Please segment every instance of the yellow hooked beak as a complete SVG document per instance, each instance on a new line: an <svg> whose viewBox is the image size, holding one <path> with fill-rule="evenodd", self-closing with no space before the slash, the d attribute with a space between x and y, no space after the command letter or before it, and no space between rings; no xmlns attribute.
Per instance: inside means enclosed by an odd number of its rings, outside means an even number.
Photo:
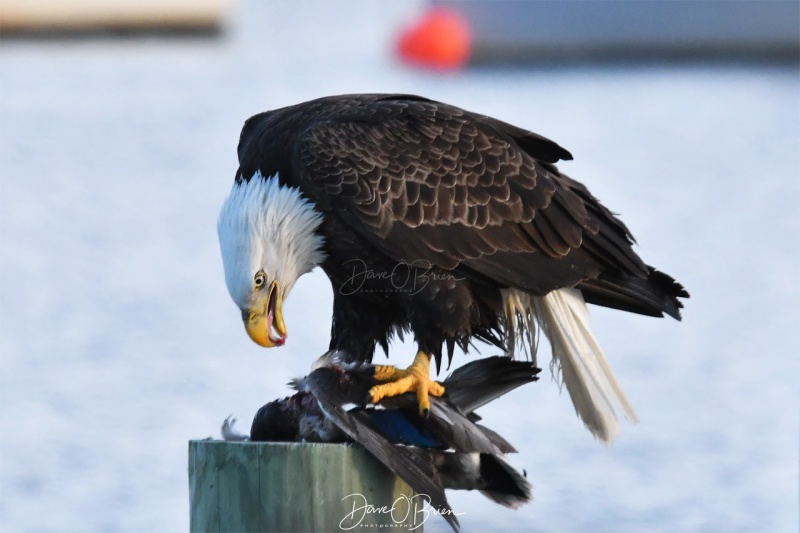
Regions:
<svg viewBox="0 0 800 533"><path fill-rule="evenodd" d="M265 295L261 295L255 300L252 308L244 310L242 316L246 330L251 339L257 344L264 347L282 346L285 342L287 335L282 313L282 299L277 281L273 281Z"/></svg>

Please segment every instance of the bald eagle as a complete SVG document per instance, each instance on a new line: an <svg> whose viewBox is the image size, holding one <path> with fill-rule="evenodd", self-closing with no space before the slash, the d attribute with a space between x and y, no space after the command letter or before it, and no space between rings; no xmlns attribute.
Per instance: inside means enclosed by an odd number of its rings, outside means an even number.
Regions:
<svg viewBox="0 0 800 533"><path fill-rule="evenodd" d="M440 396L445 388L429 378L431 358L439 371L444 352L450 364L456 345L465 352L474 340L486 341L510 355L522 350L535 360L539 330L545 333L552 347L553 369L559 373L581 419L596 437L607 444L618 430L616 410L635 423L636 416L589 327L585 302L644 315L680 317L681 299L689 294L671 277L644 263L632 248L634 240L626 226L581 184L558 171L555 162L573 159L569 152L549 139L495 119L414 95L357 94L327 97L255 115L244 123L238 146L239 166L231 192L221 208L218 230L227 288L253 341L264 347L282 346L288 338L281 307L298 278L319 265L331 281L334 296L330 351L344 352L353 361L371 362L378 344L388 355L390 339L412 332L419 352L408 369L377 365L376 378L384 383L370 389L370 401L414 390L423 415L429 407L429 395Z"/></svg>

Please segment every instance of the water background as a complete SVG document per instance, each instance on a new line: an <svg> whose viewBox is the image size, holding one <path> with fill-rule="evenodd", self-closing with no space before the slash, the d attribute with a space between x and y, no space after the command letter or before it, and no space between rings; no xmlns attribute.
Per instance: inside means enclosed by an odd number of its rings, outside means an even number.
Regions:
<svg viewBox="0 0 800 533"><path fill-rule="evenodd" d="M637 427L623 422L622 434L609 450L593 440L550 375L481 411L485 421L520 449L512 463L526 470L535 488L535 501L518 511L505 510L473 492L449 495L466 531L796 531L798 526L798 442L800 202L800 80L797 67L744 64L577 64L516 68L475 68L451 75L407 69L391 58L395 31L415 13L416 3L241 3L227 35L219 39L162 39L4 41L0 50L0 464L0 531L186 531L188 527L187 440L217 435L221 420L233 412L245 431L260 404L288 393L284 384L327 348L332 294L321 271L302 278L284 306L290 341L281 349L265 351L249 341L224 285L215 227L218 210L235 174L237 137L244 119L257 112L329 94L352 92L410 92L442 100L526 127L556 140L576 156L560 168L584 183L631 227L644 259L678 278L692 294L681 323L592 308L595 330L642 421ZM413 356L413 345L395 345L392 362L407 364ZM426 523L426 531L448 531L440 518Z"/></svg>

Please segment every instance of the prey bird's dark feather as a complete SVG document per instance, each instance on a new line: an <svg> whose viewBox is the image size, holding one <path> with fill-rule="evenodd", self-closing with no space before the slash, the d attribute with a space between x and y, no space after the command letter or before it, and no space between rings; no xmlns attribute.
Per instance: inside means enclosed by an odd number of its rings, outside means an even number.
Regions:
<svg viewBox="0 0 800 533"><path fill-rule="evenodd" d="M513 508L527 502L531 496L530 483L501 457L516 450L495 431L474 423L475 409L522 385L535 381L539 370L532 363L515 361L505 357L492 357L471 362L453 372L443 383L450 395L444 398L431 398L431 410L427 422L421 419L414 396L409 394L388 398L376 407L362 408L357 405L366 390L375 382L371 365L325 366L313 370L308 376L293 381L297 395L265 404L255 416L251 430L251 440L290 440L352 442L360 444L419 493L430 497L430 502L456 530L458 521L445 496L445 488L478 490L494 501Z"/></svg>

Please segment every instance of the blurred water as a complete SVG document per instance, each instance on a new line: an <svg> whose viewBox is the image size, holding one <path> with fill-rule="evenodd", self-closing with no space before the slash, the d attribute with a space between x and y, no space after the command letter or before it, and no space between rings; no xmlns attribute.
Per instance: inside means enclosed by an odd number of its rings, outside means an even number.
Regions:
<svg viewBox="0 0 800 533"><path fill-rule="evenodd" d="M577 157L561 168L585 183L633 229L645 260L676 276L692 293L682 324L595 309L595 329L643 422L625 426L611 450L598 445L580 425L566 397L548 377L481 412L485 419L521 450L513 459L535 484L535 502L517 511L502 510L478 494L450 494L465 531L797 531L798 522L798 282L800 134L800 86L797 68L726 66L632 66L478 70L442 76L405 69L390 59L391 40L399 24L414 12L414 3L251 3L242 4L230 35L220 40L163 40L4 42L0 51L1 94L0 285L0 528L4 531L179 531L188 529L187 439L217 435L222 418L235 412L244 430L261 403L286 394L285 383L327 347L331 299L329 283L319 271L302 279L285 305L290 341L283 349L264 351L249 341L225 290L215 232L216 213L236 169L235 147L243 119L259 111L338 92L415 92L500 118L552 137ZM408 363L413 347L399 344L392 361ZM427 531L446 531L444 520L436 520Z"/></svg>

